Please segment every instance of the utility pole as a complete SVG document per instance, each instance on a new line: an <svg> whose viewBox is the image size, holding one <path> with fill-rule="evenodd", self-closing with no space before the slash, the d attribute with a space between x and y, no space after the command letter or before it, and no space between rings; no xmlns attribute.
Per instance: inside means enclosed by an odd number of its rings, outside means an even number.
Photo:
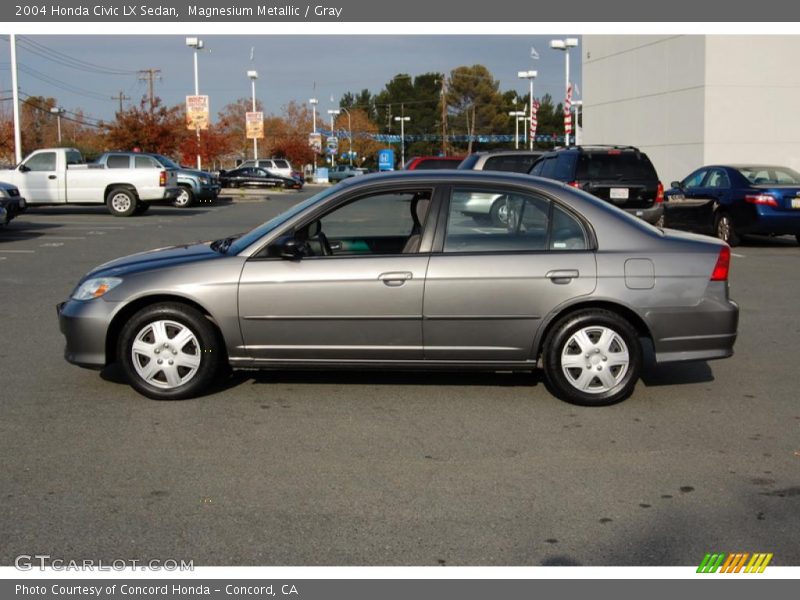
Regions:
<svg viewBox="0 0 800 600"><path fill-rule="evenodd" d="M119 112L121 113L123 110L123 101L132 99L130 97L125 95L123 91L124 90L120 90L118 95L114 96L111 97L112 100L118 100L119 102Z"/></svg>
<svg viewBox="0 0 800 600"><path fill-rule="evenodd" d="M22 159L21 134L20 124L19 101L18 76L17 71L16 46L16 36L12 33L10 36L10 52L11 64L12 86L13 110L15 159L17 164L21 163Z"/></svg>
<svg viewBox="0 0 800 600"><path fill-rule="evenodd" d="M152 113L154 109L154 103L155 99L154 90L154 79L156 78L161 79L161 69L150 68L148 69L143 69L138 71L140 81L148 81L148 92L150 107L150 112Z"/></svg>
<svg viewBox="0 0 800 600"><path fill-rule="evenodd" d="M446 77L443 73L441 84L441 92L442 112L441 116L442 136L442 155L447 156L447 142L446 138L447 126L447 111L446 88Z"/></svg>

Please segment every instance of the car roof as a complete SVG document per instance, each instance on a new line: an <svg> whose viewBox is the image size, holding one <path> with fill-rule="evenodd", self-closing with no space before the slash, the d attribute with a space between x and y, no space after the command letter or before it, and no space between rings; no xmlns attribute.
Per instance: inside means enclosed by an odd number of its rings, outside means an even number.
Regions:
<svg viewBox="0 0 800 600"><path fill-rule="evenodd" d="M346 187L358 186L381 182L389 183L394 182L402 183L411 182L418 182L422 184L434 184L446 182L463 182L467 184L487 182L523 185L529 186L534 182L540 187L549 187L555 189L566 187L561 182L508 171L492 171L449 169L441 169L439 170L400 170L367 174L361 177L344 180L338 185Z"/></svg>

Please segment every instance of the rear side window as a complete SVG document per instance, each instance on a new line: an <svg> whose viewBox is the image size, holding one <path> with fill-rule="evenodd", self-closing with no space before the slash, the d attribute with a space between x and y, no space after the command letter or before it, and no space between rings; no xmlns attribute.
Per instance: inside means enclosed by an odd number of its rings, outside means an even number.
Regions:
<svg viewBox="0 0 800 600"><path fill-rule="evenodd" d="M72 150L68 150L66 153L66 157L67 165L77 165L84 164L83 158L79 151Z"/></svg>
<svg viewBox="0 0 800 600"><path fill-rule="evenodd" d="M129 168L130 162L130 158L126 155L111 155L107 157L106 164L107 168L113 169L122 168Z"/></svg>
<svg viewBox="0 0 800 600"><path fill-rule="evenodd" d="M487 159L484 165L484 170L526 173L528 172L538 156L534 155L500 155L498 156L493 156Z"/></svg>
<svg viewBox="0 0 800 600"><path fill-rule="evenodd" d="M552 178L562 181L575 181L575 169L577 161L577 154L573 153L563 153L558 155L555 162L555 166Z"/></svg>
<svg viewBox="0 0 800 600"><path fill-rule="evenodd" d="M160 165L156 161L149 157L145 156L137 156L134 160L135 164L135 168L139 169L142 168L158 168Z"/></svg>
<svg viewBox="0 0 800 600"><path fill-rule="evenodd" d="M290 168L289 164L287 161L283 160L275 160L274 163L275 167L278 168L282 169L286 169Z"/></svg>
<svg viewBox="0 0 800 600"><path fill-rule="evenodd" d="M655 170L646 155L630 151L611 151L607 152L595 152L582 154L579 159L576 180L607 180L611 181L634 180L646 180L650 181L658 179Z"/></svg>
<svg viewBox="0 0 800 600"><path fill-rule="evenodd" d="M556 167L557 157L547 157L543 162L540 173L542 177L549 178L553 178L555 173Z"/></svg>

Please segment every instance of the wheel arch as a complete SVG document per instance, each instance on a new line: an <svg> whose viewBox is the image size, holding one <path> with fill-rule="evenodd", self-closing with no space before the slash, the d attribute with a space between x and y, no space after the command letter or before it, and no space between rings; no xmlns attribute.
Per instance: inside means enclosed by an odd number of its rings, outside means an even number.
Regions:
<svg viewBox="0 0 800 600"><path fill-rule="evenodd" d="M632 308L616 301L604 299L584 299L559 307L549 315L538 331L533 348L533 356L538 360L542 353L545 342L556 324L563 318L578 311L590 309L601 309L616 313L630 323L640 336L653 341L652 332L641 315Z"/></svg>
<svg viewBox="0 0 800 600"><path fill-rule="evenodd" d="M138 192L135 186L129 183L119 182L121 183L112 183L107 185L104 191L104 199L107 199L111 192L115 190L120 189L131 192L133 195L135 200L139 200Z"/></svg>
<svg viewBox="0 0 800 600"><path fill-rule="evenodd" d="M150 305L167 302L187 305L193 308L205 316L214 328L222 348L225 349L225 357L227 361L227 347L219 324L210 311L196 301L187 297L173 294L157 294L138 297L118 310L106 331L105 348L106 366L117 361L117 343L121 332L125 324L136 312Z"/></svg>

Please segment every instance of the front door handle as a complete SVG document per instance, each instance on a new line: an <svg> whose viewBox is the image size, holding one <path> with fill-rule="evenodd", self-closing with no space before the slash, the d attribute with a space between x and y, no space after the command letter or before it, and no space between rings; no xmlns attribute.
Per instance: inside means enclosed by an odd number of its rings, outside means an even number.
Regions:
<svg viewBox="0 0 800 600"><path fill-rule="evenodd" d="M48 176L48 179L53 180L57 179L57 176L52 174Z"/></svg>
<svg viewBox="0 0 800 600"><path fill-rule="evenodd" d="M386 285L390 287L395 287L402 286L407 280L411 280L414 275L410 272L387 272L379 275L378 279Z"/></svg>
<svg viewBox="0 0 800 600"><path fill-rule="evenodd" d="M570 283L573 279L579 277L579 270L553 270L546 273L546 277L551 280L555 284L566 284Z"/></svg>

